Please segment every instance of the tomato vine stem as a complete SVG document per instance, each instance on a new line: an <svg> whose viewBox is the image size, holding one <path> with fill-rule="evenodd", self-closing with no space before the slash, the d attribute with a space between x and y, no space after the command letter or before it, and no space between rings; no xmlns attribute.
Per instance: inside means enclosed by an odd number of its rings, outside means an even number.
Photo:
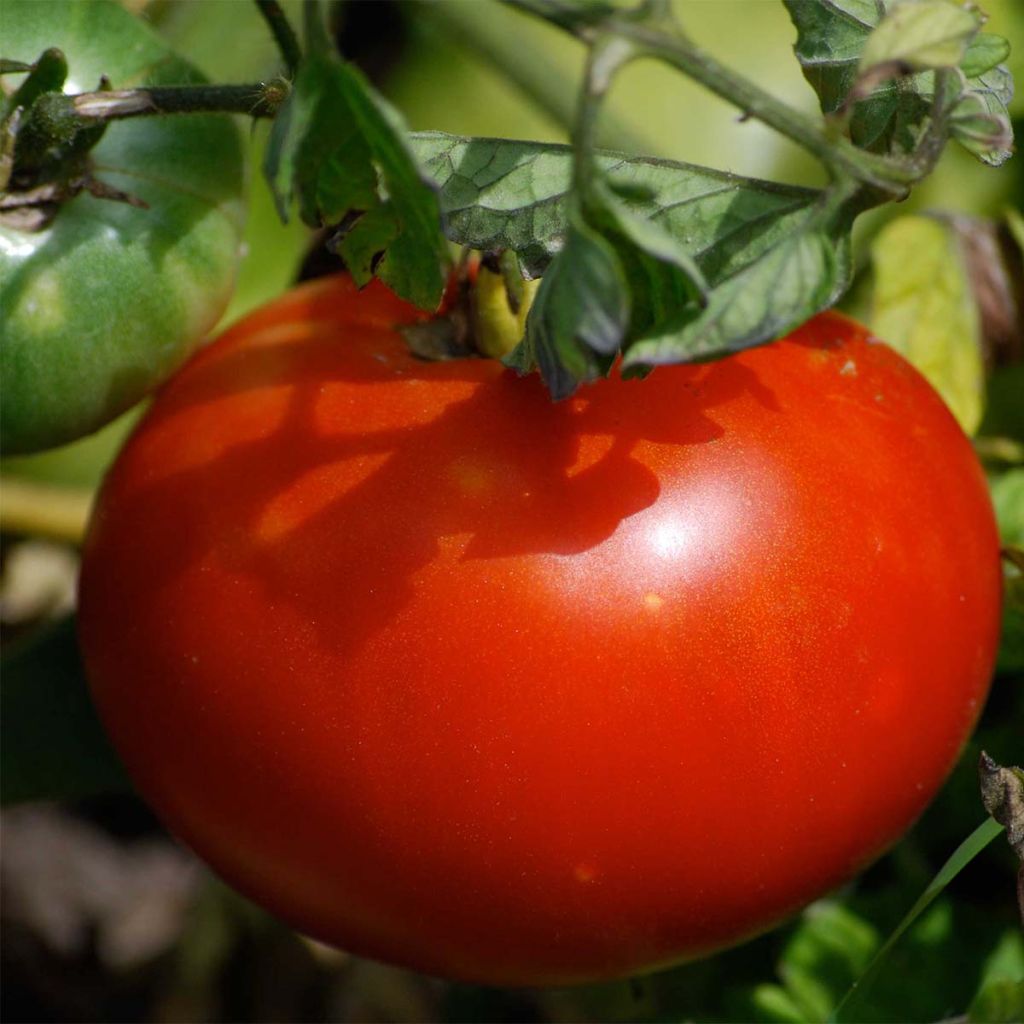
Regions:
<svg viewBox="0 0 1024 1024"><path fill-rule="evenodd" d="M274 82L240 85L200 85L149 87L73 94L49 93L38 99L33 110L33 118L38 117L56 133L89 127L99 122L135 117L167 114L215 112L244 114L255 117L273 117L287 94L287 86L278 80Z"/></svg>
<svg viewBox="0 0 1024 1024"><path fill-rule="evenodd" d="M278 0L254 0L260 13L264 18L274 38L286 66L289 77L293 77L303 54L298 39Z"/></svg>
<svg viewBox="0 0 1024 1024"><path fill-rule="evenodd" d="M779 101L744 76L721 63L686 37L675 22L665 4L648 4L604 18L598 25L589 20L569 18L561 5L540 0L503 0L507 5L538 17L568 32L591 47L600 38L612 36L633 44L635 57L646 56L669 64L742 111L744 115L761 121L815 156L833 179L851 178L891 198L903 198L924 172L916 163L895 160L864 151L845 138L835 138L814 119Z"/></svg>

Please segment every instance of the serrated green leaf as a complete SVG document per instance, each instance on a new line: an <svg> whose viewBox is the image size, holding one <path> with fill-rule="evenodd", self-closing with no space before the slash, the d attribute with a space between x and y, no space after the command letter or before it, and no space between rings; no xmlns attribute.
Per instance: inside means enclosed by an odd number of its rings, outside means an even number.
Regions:
<svg viewBox="0 0 1024 1024"><path fill-rule="evenodd" d="M507 363L523 373L537 367L555 399L567 397L580 383L592 380L606 373L623 339L629 320L629 294L623 270L613 247L575 213L571 215L564 249L543 277L527 320L525 340L505 359Z"/></svg>
<svg viewBox="0 0 1024 1024"><path fill-rule="evenodd" d="M874 332L912 362L938 391L968 434L974 433L981 421L984 404L984 369L979 316L954 230L933 218L922 216L899 217L886 226L873 241L871 252L874 274L874 291L870 324Z"/></svg>
<svg viewBox="0 0 1024 1024"><path fill-rule="evenodd" d="M847 125L853 143L874 152L903 155L912 153L936 116L944 118L967 92L976 92L987 115L1004 118L1013 86L1007 68L989 61L1001 51L996 37L979 35L956 60L926 60L919 54L898 52L898 33L894 34L886 51L896 64L905 59L906 66L928 68L893 80L884 80L854 105ZM944 0L919 0L897 5L890 0L783 0L798 32L795 51L805 76L818 95L822 112L833 115L842 109L859 78L863 54L883 20L893 19L902 8L920 19L920 13L938 4L932 14L953 40L966 30L966 16L974 19L975 31L981 22L979 13ZM935 105L936 74L931 67L956 64L962 58L965 80L958 73L954 86L939 108ZM1005 160L1009 151L996 146L990 153L982 147L981 158L995 165ZM907 38L923 44L929 36L911 33ZM942 30L931 34L940 41Z"/></svg>
<svg viewBox="0 0 1024 1024"><path fill-rule="evenodd" d="M968 79L980 76L1006 61L1010 54L1011 50L1009 41L1003 37L990 33L982 32L974 37L960 62L960 69Z"/></svg>
<svg viewBox="0 0 1024 1024"><path fill-rule="evenodd" d="M440 189L445 216L445 230L450 240L479 250L512 249L518 254L528 277L540 276L562 246L567 224L567 203L572 171L572 152L569 146L501 139L472 139L432 132L413 134L411 142L420 160ZM723 280L792 233L820 199L821 192L742 177L715 170L663 160L598 154L598 166L607 176L611 188L632 197L622 200L627 211L654 223L682 246L711 285Z"/></svg>
<svg viewBox="0 0 1024 1024"><path fill-rule="evenodd" d="M833 115L842 108L857 80L860 60L868 39L885 12L889 0L822 0L814 2L783 0L797 31L794 50L807 80L817 94L822 111ZM905 126L918 124L928 113L930 102L933 74L927 72L898 82L886 81L855 105L849 123L850 137L856 145L874 152L911 151L917 136L907 134Z"/></svg>
<svg viewBox="0 0 1024 1024"><path fill-rule="evenodd" d="M716 287L701 314L679 325L639 339L624 353L625 366L652 365L700 359L735 351L777 338L834 302L849 280L850 262L848 236L835 240L827 231L813 224L780 242L765 255Z"/></svg>
<svg viewBox="0 0 1024 1024"><path fill-rule="evenodd" d="M382 278L395 292L423 309L436 309L446 284L448 252L442 233L438 195L418 167L399 116L372 89L358 70L317 48L300 64L292 90L273 125L265 163L266 174L283 217L295 198L305 223L332 228L344 223L348 229L334 242L338 251L353 258L353 275L364 284L371 271Z"/></svg>
<svg viewBox="0 0 1024 1024"><path fill-rule="evenodd" d="M916 71L956 66L965 56L968 46L980 28L981 20L977 12L952 0L903 0L892 5L865 43L859 66L861 74L877 65L895 63Z"/></svg>

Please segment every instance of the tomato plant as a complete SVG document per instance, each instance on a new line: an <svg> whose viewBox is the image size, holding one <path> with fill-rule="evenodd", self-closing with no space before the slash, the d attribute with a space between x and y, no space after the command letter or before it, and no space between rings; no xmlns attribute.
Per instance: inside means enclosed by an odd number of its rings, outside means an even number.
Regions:
<svg viewBox="0 0 1024 1024"><path fill-rule="evenodd" d="M903 359L847 318L825 313L784 340L709 364L664 367L642 382L612 378L554 404L535 375L521 378L489 359L426 362L412 357L396 327L422 317L376 283L360 294L344 276L303 286L239 323L165 386L108 477L85 548L79 633L95 699L109 732L144 795L172 828L238 888L306 932L355 952L442 974L499 984L552 984L632 974L722 947L761 930L857 872L906 830L949 771L986 695L999 633L998 539L984 480L966 438L931 387Z"/></svg>
<svg viewBox="0 0 1024 1024"><path fill-rule="evenodd" d="M2 443L6 454L49 448L93 431L138 400L172 371L215 323L230 296L243 221L244 170L240 134L228 117L204 114L184 120L146 119L111 125L87 157L86 172L91 179L146 205L140 206L83 191L63 198L46 223L13 222L8 205L0 225L0 303L4 309L2 342ZM49 48L57 47L68 61L64 91L75 93L97 88L104 75L114 89L203 81L197 72L171 51L149 28L117 3L4 1L3 57L31 65Z"/></svg>

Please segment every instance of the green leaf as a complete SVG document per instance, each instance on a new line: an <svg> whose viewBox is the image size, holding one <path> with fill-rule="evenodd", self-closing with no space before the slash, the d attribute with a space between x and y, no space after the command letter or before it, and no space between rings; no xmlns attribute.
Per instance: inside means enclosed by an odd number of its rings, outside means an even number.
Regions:
<svg viewBox="0 0 1024 1024"><path fill-rule="evenodd" d="M803 1024L808 1019L803 1010L787 991L780 985L764 983L755 987L752 996L752 1002L758 1013L758 1018L780 1024Z"/></svg>
<svg viewBox="0 0 1024 1024"><path fill-rule="evenodd" d="M956 849L886 941L873 957L856 982L852 985L829 1018L830 1024L856 1021L860 1019L855 1012L865 990L892 948L946 887L1002 830L1002 826L989 817L971 833Z"/></svg>
<svg viewBox="0 0 1024 1024"><path fill-rule="evenodd" d="M1024 670L1024 575L1014 568L1006 567L1004 571L1004 594L1000 640L996 668L999 673L1019 672Z"/></svg>
<svg viewBox="0 0 1024 1024"><path fill-rule="evenodd" d="M1013 153L1013 133L1008 107L1013 95L1013 78L1004 66L999 65L974 78L966 79L958 97L952 105L948 115L951 135L981 161L991 166L1001 166Z"/></svg>
<svg viewBox="0 0 1024 1024"><path fill-rule="evenodd" d="M968 1020L980 1024L1012 1024L1024 1019L1024 938L1019 930L1005 931L996 947L987 959L978 991L968 1010Z"/></svg>
<svg viewBox="0 0 1024 1024"><path fill-rule="evenodd" d="M1002 474L991 483L991 494L997 517L1001 539L1004 544L1024 548L1024 468L1014 468Z"/></svg>
<svg viewBox="0 0 1024 1024"><path fill-rule="evenodd" d="M543 278L527 319L525 339L505 360L522 373L538 367L554 398L565 398L580 384L606 374L623 339L629 320L629 294L622 266L611 244L584 223L580 214L571 215L564 249Z"/></svg>
<svg viewBox="0 0 1024 1024"><path fill-rule="evenodd" d="M968 1010L967 1020L973 1024L1018 1024L1024 1017L1024 976L1016 980L1000 979L991 983L978 993Z"/></svg>
<svg viewBox="0 0 1024 1024"><path fill-rule="evenodd" d="M413 150L440 189L445 216L445 230L450 240L480 250L511 249L518 253L525 273L532 278L541 275L563 245L568 217L567 204L572 168L572 152L569 146L498 139L472 139L433 132L412 135ZM721 281L791 234L822 197L819 191L775 184L693 165L605 153L596 160L630 215L652 221L689 254L710 285Z"/></svg>
<svg viewBox="0 0 1024 1024"><path fill-rule="evenodd" d="M312 226L343 227L333 239L333 246L345 257L358 284L364 285L375 273L401 296L423 309L436 309L446 285L448 254L441 228L440 206L436 192L419 167L398 114L371 88L359 71L325 51L323 42L316 44L299 66L292 90L273 125L265 162L265 172L283 218L296 198L303 220Z"/></svg>
<svg viewBox="0 0 1024 1024"><path fill-rule="evenodd" d="M870 323L873 331L913 363L935 387L967 433L972 435L980 425L984 404L984 373L980 319L954 229L926 215L895 218L878 234L871 247L874 276L873 306Z"/></svg>
<svg viewBox="0 0 1024 1024"><path fill-rule="evenodd" d="M798 32L795 50L806 79L816 91L823 113L835 114L842 110L855 86L865 87L860 74L876 61L890 61L892 73L924 68L894 80L883 73L868 94L854 103L847 128L854 144L874 152L902 155L913 153L923 135L932 128L935 115L944 118L963 101L958 125L947 129L987 163L1000 164L1009 156L1010 128L996 134L993 121L978 122L977 104L994 119L1008 118L1007 105L1012 95L1012 79L999 60L1007 52L998 36L974 35L981 23L980 13L947 0L913 0L898 5L889 0L783 0ZM939 109L935 108L936 67L952 67L962 65ZM967 94L977 94L978 100L965 100Z"/></svg>
<svg viewBox="0 0 1024 1024"><path fill-rule="evenodd" d="M705 358L745 348L777 338L835 301L848 282L850 270L849 238L844 236L837 240L812 220L806 228L781 241L768 253L716 287L702 313L678 326L639 339L624 353L625 366L646 366Z"/></svg>
<svg viewBox="0 0 1024 1024"><path fill-rule="evenodd" d="M825 1020L840 997L865 969L880 943L880 938L875 928L848 908L834 901L820 901L807 908L803 913L800 924L784 949L778 968L782 986L775 986L774 1005L782 1009L787 1003L797 1009L800 1020ZM762 992L759 1000L764 1004L768 993Z"/></svg>
<svg viewBox="0 0 1024 1024"><path fill-rule="evenodd" d="M657 224L632 210L609 189L594 185L594 199L600 203L589 210L590 221L614 247L628 282L631 311L626 343L647 331L658 328L683 315L694 315L706 302L707 287L701 272L687 250Z"/></svg>
<svg viewBox="0 0 1024 1024"><path fill-rule="evenodd" d="M68 799L130 788L128 780L102 729L90 699L77 644L73 619L67 618L21 643L3 659L0 686L0 727L3 731L0 746L0 797L4 803L44 799Z"/></svg>
<svg viewBox="0 0 1024 1024"><path fill-rule="evenodd" d="M482 250L510 249L518 253L527 276L558 274L558 287L542 288L536 301L545 303L512 360L521 371L540 364L554 393L564 397L576 384L604 373L618 348L595 346L591 358L582 349L591 327L573 328L572 317L585 314L586 302L565 297L566 307L555 313L556 296L566 297L581 274L589 294L614 306L617 315L601 319L621 325L619 332L597 332L607 347L612 336L627 350L640 343L651 358L636 358L631 366L688 359L768 341L833 301L847 280L849 261L845 227L836 231L823 218L823 193L744 178L695 166L599 153L597 161L602 178L566 235L573 151L567 146L489 139L470 140L434 133L414 135L413 146L440 188L448 239ZM581 252L588 254L580 274L565 267ZM612 279L624 283L623 298L615 287L604 296L599 291ZM555 257L565 245L571 255Z"/></svg>
<svg viewBox="0 0 1024 1024"><path fill-rule="evenodd" d="M862 53L886 6L887 0L823 0L816 2L801 0L783 0L797 31L794 49L806 79L818 95L822 112L834 115L842 108L857 80ZM889 152L897 148L909 153L916 144L916 134L907 132L905 126L918 124L928 114L931 98L923 94L925 87L931 88L934 74L927 72L899 82L884 81L866 97L855 104L849 123L850 137L857 146L876 152Z"/></svg>
<svg viewBox="0 0 1024 1024"><path fill-rule="evenodd" d="M960 62L960 69L968 79L981 76L1007 60L1011 51L1009 40L995 34L982 32L974 37Z"/></svg>
<svg viewBox="0 0 1024 1024"><path fill-rule="evenodd" d="M956 66L964 57L969 44L978 32L981 22L976 12L951 0L905 0L893 5L866 41L860 62L860 74L878 65L893 63L914 71Z"/></svg>

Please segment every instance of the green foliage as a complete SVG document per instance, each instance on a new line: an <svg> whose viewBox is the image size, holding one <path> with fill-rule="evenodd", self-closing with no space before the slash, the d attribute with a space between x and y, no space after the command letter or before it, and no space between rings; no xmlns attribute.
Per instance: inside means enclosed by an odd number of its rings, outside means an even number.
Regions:
<svg viewBox="0 0 1024 1024"><path fill-rule="evenodd" d="M307 9L307 54L300 64L290 94L274 122L265 160L265 172L284 218L294 197L304 221L311 226L325 225L335 231L331 241L361 285L377 274L398 294L424 309L437 308L446 285L448 254L440 228L440 212L437 197L424 178L409 147L401 117L371 88L357 68L338 59L331 51L314 5Z"/></svg>
<svg viewBox="0 0 1024 1024"><path fill-rule="evenodd" d="M870 324L873 330L921 370L951 408L966 433L973 434L981 422L985 393L980 319L954 227L931 217L912 216L894 219L876 237L871 247L874 275L874 290Z"/></svg>
<svg viewBox="0 0 1024 1024"><path fill-rule="evenodd" d="M104 734L89 696L75 636L74 621L69 617L24 641L4 656L0 678L0 797L4 803L60 797L65 799L129 787L127 779Z"/></svg>
<svg viewBox="0 0 1024 1024"><path fill-rule="evenodd" d="M763 1019L778 1021L820 1021L829 1016L843 994L862 974L879 946L880 938L875 927L836 901L822 901L808 907L783 951L778 970L782 984L762 984L753 992L753 1001Z"/></svg>
<svg viewBox="0 0 1024 1024"><path fill-rule="evenodd" d="M629 316L628 294L624 274L611 245L576 216L571 216L565 241L564 258L555 262L543 277L528 321L525 341L508 357L509 364L525 372L537 364L554 397L564 397L572 392L578 382L593 379L605 373L621 341Z"/></svg>
<svg viewBox="0 0 1024 1024"><path fill-rule="evenodd" d="M564 244L574 154L569 146L501 139L471 139L435 132L414 133L411 144L426 171L440 188L447 236L453 241L479 250L512 249L517 252L527 277L540 276ZM650 221L683 246L705 278L713 284L733 275L793 232L822 199L819 191L752 179L712 169L658 159L598 153L597 164L633 218Z"/></svg>
<svg viewBox="0 0 1024 1024"><path fill-rule="evenodd" d="M949 117L963 125L951 128L952 134L982 161L998 166L1010 157L1012 139L1007 108L1013 93L1009 72L999 63L1010 53L1007 40L988 34L978 34L983 19L977 10L945 0L908 0L902 4L887 0L826 0L810 3L799 0L784 0L798 32L796 52L807 80L817 92L823 113L849 116L849 132L855 144L875 153L913 155L934 123ZM940 91L942 103L935 107L935 92Z"/></svg>

